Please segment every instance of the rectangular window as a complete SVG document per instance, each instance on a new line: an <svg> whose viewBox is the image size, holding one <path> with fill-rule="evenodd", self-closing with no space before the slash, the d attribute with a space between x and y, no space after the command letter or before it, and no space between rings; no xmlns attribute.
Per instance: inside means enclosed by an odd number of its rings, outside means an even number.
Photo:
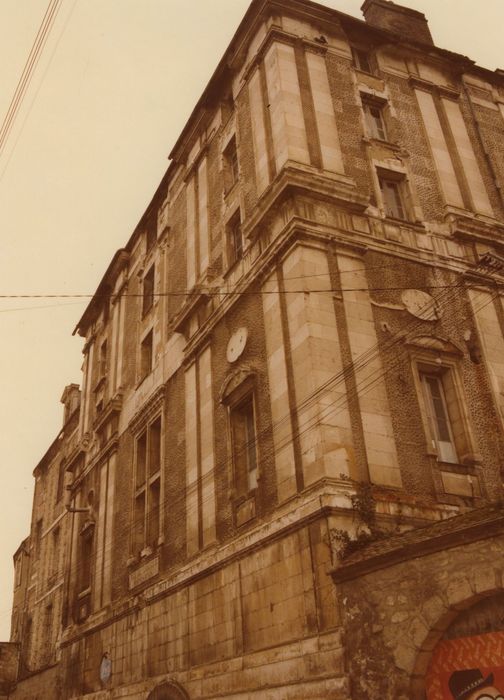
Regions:
<svg viewBox="0 0 504 700"><path fill-rule="evenodd" d="M56 496L56 503L60 502L63 496L64 489L65 483L65 462L61 461L58 468L58 476Z"/></svg>
<svg viewBox="0 0 504 700"><path fill-rule="evenodd" d="M153 365L153 331L151 330L142 341L140 353L140 379L143 379L151 373Z"/></svg>
<svg viewBox="0 0 504 700"><path fill-rule="evenodd" d="M107 370L107 341L105 340L100 344L99 357L99 375L100 379L106 376Z"/></svg>
<svg viewBox="0 0 504 700"><path fill-rule="evenodd" d="M404 206L402 188L402 180L394 179L379 175L379 184L382 197L384 212L387 217L404 220L406 219L405 207Z"/></svg>
<svg viewBox="0 0 504 700"><path fill-rule="evenodd" d="M232 265L243 257L243 239L241 223L240 210L238 209L228 222L227 227L228 257L229 265Z"/></svg>
<svg viewBox="0 0 504 700"><path fill-rule="evenodd" d="M431 433L432 448L437 452L439 460L444 462L455 463L459 462L455 443L454 434L447 401L447 393L445 385L443 381L443 375L435 374L429 374L422 372L420 376L424 393L425 405Z"/></svg>
<svg viewBox="0 0 504 700"><path fill-rule="evenodd" d="M257 461L255 420L253 395L248 395L245 399L231 408L230 412L234 474L236 488L238 495L244 495L257 488Z"/></svg>
<svg viewBox="0 0 504 700"><path fill-rule="evenodd" d="M238 181L239 177L239 168L236 141L235 137L233 136L223 153L224 177L224 184L226 192L230 191Z"/></svg>
<svg viewBox="0 0 504 700"><path fill-rule="evenodd" d="M79 594L88 591L91 587L91 586L93 551L94 532L92 527L88 527L81 532L80 537L79 577Z"/></svg>
<svg viewBox="0 0 504 700"><path fill-rule="evenodd" d="M368 135L372 138L382 140L386 140L387 136L383 112L384 108L379 104L363 100L363 107Z"/></svg>
<svg viewBox="0 0 504 700"><path fill-rule="evenodd" d="M156 547L160 533L160 509L161 503L160 499L161 489L161 418L156 418L137 439L136 444L135 499L133 537L133 548L136 553L140 552L147 546Z"/></svg>
<svg viewBox="0 0 504 700"><path fill-rule="evenodd" d="M142 315L145 316L152 307L154 302L154 293L155 271L155 267L153 264L144 277L143 284L142 312Z"/></svg>
<svg viewBox="0 0 504 700"><path fill-rule="evenodd" d="M60 530L59 526L54 529L52 535L52 549L51 572L51 576L57 576L59 569L60 541Z"/></svg>
<svg viewBox="0 0 504 700"><path fill-rule="evenodd" d="M360 48L352 47L352 53L354 65L357 69L367 73L373 73L372 66L371 55L366 51Z"/></svg>

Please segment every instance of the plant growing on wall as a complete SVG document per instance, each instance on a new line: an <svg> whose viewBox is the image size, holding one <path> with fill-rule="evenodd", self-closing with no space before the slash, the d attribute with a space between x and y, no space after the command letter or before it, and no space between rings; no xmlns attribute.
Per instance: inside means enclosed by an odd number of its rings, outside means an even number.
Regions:
<svg viewBox="0 0 504 700"><path fill-rule="evenodd" d="M359 550L371 542L384 538L388 533L380 528L377 524L376 511L376 503L373 492L373 485L369 482L356 481L345 475L341 475L342 479L351 483L355 490L350 496L351 506L357 521L356 536L352 538L347 530L339 529L330 529L331 547L338 560L344 559L354 552Z"/></svg>

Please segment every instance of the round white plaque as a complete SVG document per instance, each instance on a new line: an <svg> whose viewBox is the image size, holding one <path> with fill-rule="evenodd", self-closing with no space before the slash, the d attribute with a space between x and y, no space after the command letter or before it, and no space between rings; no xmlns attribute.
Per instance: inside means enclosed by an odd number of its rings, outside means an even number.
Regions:
<svg viewBox="0 0 504 700"><path fill-rule="evenodd" d="M241 327L233 333L230 338L227 345L226 357L228 362L231 363L235 362L241 355L246 345L248 335L248 331L246 327Z"/></svg>

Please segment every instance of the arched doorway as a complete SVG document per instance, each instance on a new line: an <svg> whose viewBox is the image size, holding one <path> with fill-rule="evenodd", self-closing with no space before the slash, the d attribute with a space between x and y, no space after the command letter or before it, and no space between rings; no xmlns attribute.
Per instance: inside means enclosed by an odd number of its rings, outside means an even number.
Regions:
<svg viewBox="0 0 504 700"><path fill-rule="evenodd" d="M190 700L188 695L181 685L174 681L167 681L156 687L148 696L147 700Z"/></svg>
<svg viewBox="0 0 504 700"><path fill-rule="evenodd" d="M419 662L424 664L423 692L414 694L413 697L423 697L427 700L450 700L461 697L471 700L475 697L500 697L499 693L504 695L504 592L500 591L479 599L468 601L467 606L452 612L451 619L446 619L445 624L438 627L438 637L436 642L430 641L431 654L427 648L419 655Z"/></svg>

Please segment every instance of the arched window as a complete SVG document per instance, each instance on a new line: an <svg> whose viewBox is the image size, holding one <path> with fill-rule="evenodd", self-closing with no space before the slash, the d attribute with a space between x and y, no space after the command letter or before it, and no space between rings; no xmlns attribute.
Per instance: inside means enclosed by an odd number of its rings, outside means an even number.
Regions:
<svg viewBox="0 0 504 700"><path fill-rule="evenodd" d="M190 700L186 691L177 683L173 681L169 681L162 684L153 690L148 696L147 700Z"/></svg>

